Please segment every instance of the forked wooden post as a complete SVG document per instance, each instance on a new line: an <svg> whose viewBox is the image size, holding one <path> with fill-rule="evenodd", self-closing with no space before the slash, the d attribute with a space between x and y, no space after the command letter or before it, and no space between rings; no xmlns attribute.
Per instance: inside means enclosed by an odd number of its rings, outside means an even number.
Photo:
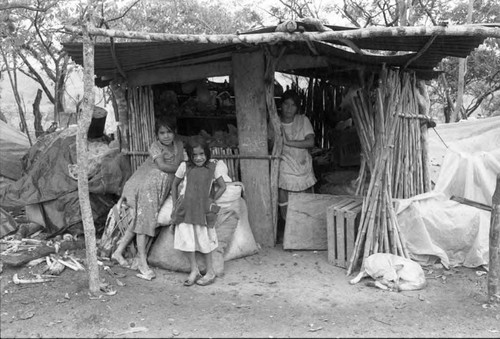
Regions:
<svg viewBox="0 0 500 339"><path fill-rule="evenodd" d="M488 285L488 299L489 303L496 303L500 301L500 293L499 289L500 275L500 172L497 176L496 187L492 200L492 206L489 237L489 262Z"/></svg>

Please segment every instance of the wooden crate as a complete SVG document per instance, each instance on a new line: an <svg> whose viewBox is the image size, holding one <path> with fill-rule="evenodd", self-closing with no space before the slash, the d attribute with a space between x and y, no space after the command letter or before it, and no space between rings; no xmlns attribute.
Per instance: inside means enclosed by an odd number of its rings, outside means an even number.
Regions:
<svg viewBox="0 0 500 339"><path fill-rule="evenodd" d="M357 234L361 213L363 199L360 197L354 197L345 198L327 208L327 230L328 252L328 261L337 267L347 268L351 255L352 255Z"/></svg>

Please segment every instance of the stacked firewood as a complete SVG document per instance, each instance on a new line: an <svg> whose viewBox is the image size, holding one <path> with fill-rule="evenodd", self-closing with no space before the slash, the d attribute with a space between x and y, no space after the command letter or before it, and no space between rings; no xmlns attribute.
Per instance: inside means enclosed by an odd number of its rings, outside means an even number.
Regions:
<svg viewBox="0 0 500 339"><path fill-rule="evenodd" d="M150 86L144 86L142 87L134 87L129 89L128 94L129 110L128 114L129 118L128 123L128 130L134 132L129 135L130 150L133 150L130 155L130 160L132 168L135 171L146 159L148 155L147 152L151 142L154 138L155 122L153 96L153 92Z"/></svg>
<svg viewBox="0 0 500 339"><path fill-rule="evenodd" d="M234 181L240 181L239 166L239 152L238 147L211 147L212 156L216 159L220 159L224 161L228 168L228 174L230 178Z"/></svg>
<svg viewBox="0 0 500 339"><path fill-rule="evenodd" d="M393 195L392 185L394 185L393 172L395 165L400 165L401 160L398 156L394 156L395 144L399 144L398 149L409 148L411 144L402 144L397 135L406 129L400 126L402 118L398 115L411 109L414 104L414 83L410 74L384 69L380 75L377 88L373 90L367 88L351 89L344 99L346 105L350 107L360 140L362 148L363 165L361 169L360 177L368 176L368 170L370 180L365 194L354 250L349 262L347 272L348 276L357 265L360 259L364 259L374 253L382 252L391 253L405 257L410 257L400 231L392 199ZM397 167L403 176L406 169ZM415 152L413 148L406 152Z"/></svg>

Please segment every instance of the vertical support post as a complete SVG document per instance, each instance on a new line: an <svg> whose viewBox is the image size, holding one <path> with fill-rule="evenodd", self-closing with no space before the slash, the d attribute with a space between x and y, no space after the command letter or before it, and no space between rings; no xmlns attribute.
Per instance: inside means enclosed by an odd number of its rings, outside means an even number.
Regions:
<svg viewBox="0 0 500 339"><path fill-rule="evenodd" d="M238 129L239 151L241 155L268 155L266 98L264 77L265 71L265 60L263 50L254 52L233 54L232 65L236 103L236 113ZM249 222L255 238L257 242L264 246L274 246L274 231L272 221L270 189L270 167L268 159L241 159L241 178L246 188L246 200L248 207Z"/></svg>
<svg viewBox="0 0 500 339"><path fill-rule="evenodd" d="M92 36L88 33L89 28L93 28L93 4L92 0L88 0L88 13L86 19L86 24L83 25L83 49L84 71L83 77L84 85L83 108L78 124L78 131L76 140L78 171L78 194L84 231L89 280L89 289L92 294L96 294L100 291L99 270L97 260L97 253L95 228L89 194L88 179L88 161L89 163L87 136L91 121L95 101L94 88L94 44Z"/></svg>
<svg viewBox="0 0 500 339"><path fill-rule="evenodd" d="M489 261L488 284L488 299L489 303L500 302L500 292L499 288L500 276L500 174L497 174L496 187L492 200L492 207L490 223L489 242Z"/></svg>

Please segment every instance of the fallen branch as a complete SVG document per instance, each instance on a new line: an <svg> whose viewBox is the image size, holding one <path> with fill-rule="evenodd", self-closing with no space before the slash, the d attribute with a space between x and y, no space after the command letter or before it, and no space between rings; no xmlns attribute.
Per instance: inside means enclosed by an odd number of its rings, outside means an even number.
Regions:
<svg viewBox="0 0 500 339"><path fill-rule="evenodd" d="M15 285L24 284L30 284L37 283L50 282L55 280L53 279L47 279L40 277L42 276L37 275L36 278L32 279L22 279L18 278L18 274L17 273L15 273L12 279Z"/></svg>

